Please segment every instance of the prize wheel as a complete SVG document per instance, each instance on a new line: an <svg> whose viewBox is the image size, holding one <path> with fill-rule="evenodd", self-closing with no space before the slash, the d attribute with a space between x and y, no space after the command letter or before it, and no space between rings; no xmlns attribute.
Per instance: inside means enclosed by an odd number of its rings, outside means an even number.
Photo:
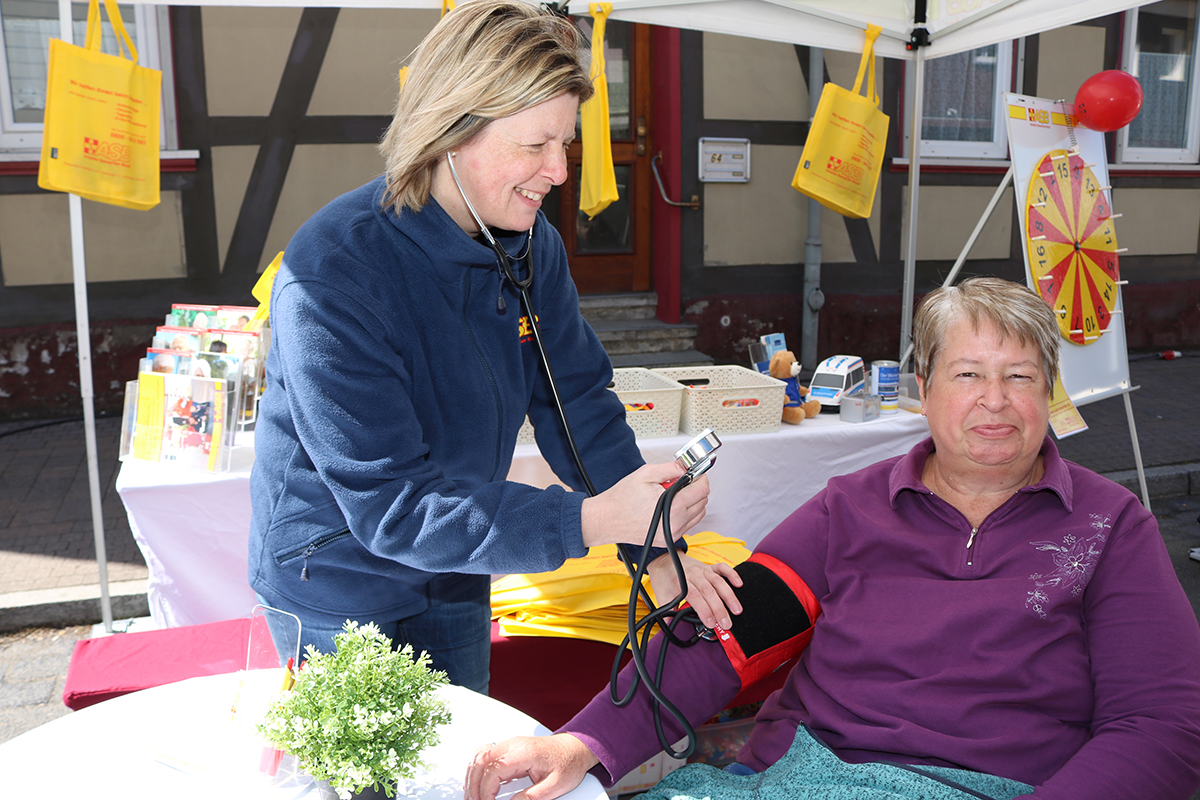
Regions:
<svg viewBox="0 0 1200 800"><path fill-rule="evenodd" d="M1119 276L1116 232L1106 191L1078 152L1059 149L1048 152L1036 166L1031 177L1025 211L1027 253L1034 287L1055 311L1062 336L1077 345L1087 345L1099 339L1110 323L1117 298Z"/></svg>

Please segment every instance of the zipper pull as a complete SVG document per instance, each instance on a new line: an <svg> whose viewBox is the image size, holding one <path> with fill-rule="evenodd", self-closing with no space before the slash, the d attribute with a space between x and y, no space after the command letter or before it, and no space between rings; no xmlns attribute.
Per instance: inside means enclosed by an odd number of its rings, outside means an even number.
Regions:
<svg viewBox="0 0 1200 800"><path fill-rule="evenodd" d="M968 558L967 565L972 567L973 563L972 548L978 529L977 527L973 527L969 536L967 547Z"/></svg>
<svg viewBox="0 0 1200 800"><path fill-rule="evenodd" d="M315 545L311 545L304 551L304 560L301 572L300 579L302 581L308 581L309 579L308 561L310 556L314 553L316 549Z"/></svg>

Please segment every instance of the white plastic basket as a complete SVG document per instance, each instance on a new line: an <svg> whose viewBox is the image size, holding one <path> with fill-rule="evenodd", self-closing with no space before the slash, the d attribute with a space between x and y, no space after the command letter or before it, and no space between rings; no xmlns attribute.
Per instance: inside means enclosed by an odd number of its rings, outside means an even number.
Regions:
<svg viewBox="0 0 1200 800"><path fill-rule="evenodd" d="M678 432L684 391L683 386L648 369L638 367L614 369L614 380L608 387L616 393L626 407L626 419L638 439L675 436Z"/></svg>
<svg viewBox="0 0 1200 800"><path fill-rule="evenodd" d="M685 386L679 427L684 434L694 435L710 427L719 435L776 431L780 426L785 397L785 382L740 366L722 366L664 368L652 370L662 376Z"/></svg>
<svg viewBox="0 0 1200 800"><path fill-rule="evenodd" d="M626 419L638 439L675 436L679 431L679 424L684 386L644 368L614 368L614 379L608 386L626 406ZM527 416L518 433L517 444L530 444L535 442L534 428Z"/></svg>

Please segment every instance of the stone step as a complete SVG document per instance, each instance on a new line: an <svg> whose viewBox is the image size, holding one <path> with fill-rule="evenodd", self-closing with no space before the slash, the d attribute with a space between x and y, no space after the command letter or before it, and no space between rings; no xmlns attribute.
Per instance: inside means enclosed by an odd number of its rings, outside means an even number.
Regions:
<svg viewBox="0 0 1200 800"><path fill-rule="evenodd" d="M679 351L693 348L697 329L695 325L683 324L673 325L652 319L650 320L609 320L593 322L592 326L607 352L611 355L668 351Z"/></svg>
<svg viewBox="0 0 1200 800"><path fill-rule="evenodd" d="M653 292L587 295L580 296L580 311L589 322L622 319L626 320L639 319L654 319L657 307L657 295Z"/></svg>

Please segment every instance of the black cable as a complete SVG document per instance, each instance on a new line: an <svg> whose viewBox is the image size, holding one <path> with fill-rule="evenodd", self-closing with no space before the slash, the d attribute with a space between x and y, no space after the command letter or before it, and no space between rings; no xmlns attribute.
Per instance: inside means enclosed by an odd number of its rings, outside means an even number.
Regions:
<svg viewBox="0 0 1200 800"><path fill-rule="evenodd" d="M696 750L696 736L693 726L662 690L661 683L668 645L688 647L700 640L698 632L686 640L676 635L675 627L683 622L692 623L694 631L701 627L699 617L690 609L677 608L687 594L687 582L671 532L670 507L676 493L690 483L690 474L686 474L668 488L659 499L636 569L623 557L632 580L627 616L627 632L615 657L610 679L610 700L619 708L631 703L641 682L654 699L653 714L657 736L665 752L673 758L686 759ZM680 594L662 606L655 605L642 585L648 566L648 557L660 520L662 525L667 546L680 588ZM675 751L662 726L662 709L669 713L684 731L687 743L681 751ZM618 697L617 685L621 655L627 646L630 650L634 673L626 696ZM652 677L645 661L645 652L656 625L665 637L660 652L656 671ZM637 603L639 592L649 611L641 620L637 620Z"/></svg>
<svg viewBox="0 0 1200 800"><path fill-rule="evenodd" d="M569 424L562 399L559 393L547 353L541 338L539 326L534 315L528 291L528 284L517 283L524 312L527 316L542 363L546 371L555 406L560 419L569 449L589 495L593 497L598 494L584 466ZM532 249L529 254L529 263L530 278L532 278Z"/></svg>
<svg viewBox="0 0 1200 800"><path fill-rule="evenodd" d="M656 732L665 751L674 758L683 759L691 755L696 747L696 732L686 717L664 694L661 687L667 645L690 646L700 639L699 633L686 640L675 635L674 627L683 621L691 622L698 629L702 628L698 616L690 609L677 609L687 594L687 583L670 524L670 506L676 494L691 482L689 472L669 486L658 500L636 568L623 547L618 546L617 551L632 580L628 609L627 634L615 657L610 683L610 696L616 706L622 707L631 703L640 681L644 682L655 701L653 709ZM593 497L598 494L585 467L573 435L532 307L528 289L532 276L532 249L529 254L529 275L524 282L509 279L519 291L522 307L529 321L541 362L546 371L553 399L569 449L589 495ZM655 535L661 521L666 544L681 592L668 604L658 607L643 584ZM627 645L636 671L629 692L624 698L617 698L617 676L620 666L620 656ZM664 707L685 731L688 743L682 751L676 752L667 738L662 725L661 711ZM665 636L655 676L651 677L643 656L656 624ZM637 603L639 595L651 611L641 620L637 620Z"/></svg>

